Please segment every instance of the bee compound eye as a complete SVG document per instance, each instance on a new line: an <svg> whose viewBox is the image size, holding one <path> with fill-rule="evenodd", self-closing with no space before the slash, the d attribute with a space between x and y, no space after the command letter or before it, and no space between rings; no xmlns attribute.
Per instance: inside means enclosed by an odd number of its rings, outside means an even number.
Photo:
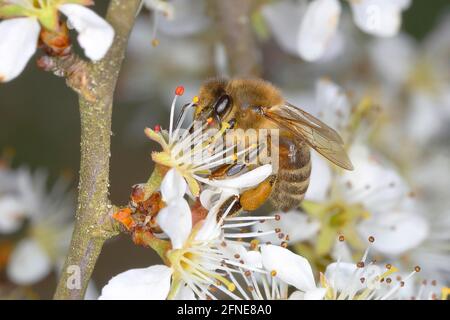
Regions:
<svg viewBox="0 0 450 320"><path fill-rule="evenodd" d="M231 99L229 95L225 94L219 97L214 105L214 110L217 115L221 118L227 113L231 106Z"/></svg>

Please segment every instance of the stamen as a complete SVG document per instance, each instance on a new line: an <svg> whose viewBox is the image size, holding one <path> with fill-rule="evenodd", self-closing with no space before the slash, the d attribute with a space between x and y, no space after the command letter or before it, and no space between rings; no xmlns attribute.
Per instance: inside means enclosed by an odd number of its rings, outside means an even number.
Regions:
<svg viewBox="0 0 450 320"><path fill-rule="evenodd" d="M169 132L169 144L171 144L172 140L173 125L174 117L174 113L176 105L177 99L179 95L176 94L172 102L170 115ZM177 88L178 90L178 87Z"/></svg>

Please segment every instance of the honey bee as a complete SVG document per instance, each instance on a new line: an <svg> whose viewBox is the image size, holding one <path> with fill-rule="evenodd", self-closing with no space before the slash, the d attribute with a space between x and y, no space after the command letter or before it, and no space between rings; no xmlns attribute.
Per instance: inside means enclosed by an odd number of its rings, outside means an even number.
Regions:
<svg viewBox="0 0 450 320"><path fill-rule="evenodd" d="M243 192L240 196L238 206L234 211L242 210L249 211L255 210L269 199L273 206L278 210L287 211L299 205L303 200L309 184L311 169L310 147L333 163L344 169L352 170L353 166L345 151L343 141L337 132L313 116L287 102L282 96L279 90L269 83L259 79L213 79L204 83L200 89L198 101L195 112L195 119L202 121L208 118L216 119L219 123L224 122L232 123L235 128L248 129L279 129L279 155L278 172L254 188ZM226 174L227 170L236 171L236 167L230 166L213 172L212 177Z"/></svg>

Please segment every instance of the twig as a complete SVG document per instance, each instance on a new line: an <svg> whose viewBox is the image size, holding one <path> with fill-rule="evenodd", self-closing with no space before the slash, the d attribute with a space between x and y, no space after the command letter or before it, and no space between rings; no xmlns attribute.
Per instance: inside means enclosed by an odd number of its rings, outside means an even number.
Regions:
<svg viewBox="0 0 450 320"><path fill-rule="evenodd" d="M90 95L80 93L81 137L81 156L78 204L75 227L69 251L54 298L59 299L82 299L86 290L88 283L104 242L108 236L108 232L102 235L98 233L107 219L110 205L108 200L111 121L113 96L122 62L125 54L128 38L135 21L135 16L140 4L141 0L111 0L106 18L114 28L116 33L114 42L106 57L96 64L83 64L83 72L87 78ZM71 284L71 278L79 276L78 287L76 280Z"/></svg>
<svg viewBox="0 0 450 320"><path fill-rule="evenodd" d="M237 76L246 77L259 76L261 72L260 64L261 58L251 26L251 14L255 4L255 0L213 0L218 31L221 33L227 56L231 75L235 77Z"/></svg>

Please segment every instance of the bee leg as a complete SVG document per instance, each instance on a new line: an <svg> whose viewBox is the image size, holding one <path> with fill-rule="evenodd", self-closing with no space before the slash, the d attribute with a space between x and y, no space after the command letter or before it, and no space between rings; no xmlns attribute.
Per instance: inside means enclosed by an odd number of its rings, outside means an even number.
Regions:
<svg viewBox="0 0 450 320"><path fill-rule="evenodd" d="M181 110L180 114L179 114L174 127L177 128L180 122L184 120L186 109L187 111L187 108L195 107L197 105L190 103L184 104Z"/></svg>
<svg viewBox="0 0 450 320"><path fill-rule="evenodd" d="M227 217L235 216L239 214L244 211L253 211L257 209L264 204L269 197L276 179L275 175L269 177L261 183L256 187L243 192L240 197L231 197L224 201L220 207L218 211L217 218L219 222L223 215L228 211Z"/></svg>
<svg viewBox="0 0 450 320"><path fill-rule="evenodd" d="M224 176L229 176L227 177L233 176L241 172L246 166L246 164L230 163L232 164L225 164L219 167L215 170L209 175L209 179L222 179L226 177Z"/></svg>
<svg viewBox="0 0 450 320"><path fill-rule="evenodd" d="M272 175L265 180L257 186L251 189L244 191L241 195L239 200L243 210L248 211L253 211L257 209L264 204L269 197L272 191L272 189L276 179L276 175Z"/></svg>
<svg viewBox="0 0 450 320"><path fill-rule="evenodd" d="M226 200L223 203L220 207L217 214L217 221L219 222L226 212L228 212L227 217L230 217L235 216L242 212L242 207L241 205L238 197L231 197Z"/></svg>

